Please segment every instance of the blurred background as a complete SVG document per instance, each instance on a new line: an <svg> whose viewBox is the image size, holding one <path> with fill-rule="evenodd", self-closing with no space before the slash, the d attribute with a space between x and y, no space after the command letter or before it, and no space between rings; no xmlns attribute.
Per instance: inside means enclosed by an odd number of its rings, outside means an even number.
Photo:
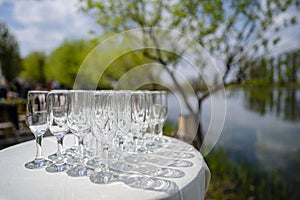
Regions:
<svg viewBox="0 0 300 200"><path fill-rule="evenodd" d="M204 1L196 0L186 1L168 0L164 1L128 0L121 1L105 0L20 0L16 1L0 0L0 149L34 138L26 124L25 118L26 106L26 97L28 90L72 89L79 67L89 53L109 36L131 28L160 27L176 30L186 35L202 45L220 71L222 82L226 90L225 97L220 91L220 82L216 81L205 83L207 76L214 80L215 74L202 74L203 70L212 66L202 61L200 55L194 54L195 60L200 66L191 66L181 58L186 53L183 49L182 55L175 55L171 52L144 49L119 56L120 49L108 49L101 57L117 56L117 60L111 63L97 84L99 89L112 89L120 78L135 67L148 63L159 63L162 67L159 72L149 69L140 74L140 78L160 82L166 79L176 92L169 92L168 119L164 127L166 134L191 142L196 148L200 147L210 124L212 106L210 101L212 95L222 103L226 97L226 117L221 136L213 150L205 158L211 170L212 178L206 199L300 199L300 193L297 189L300 182L300 42L300 0L263 0L259 1L221 0ZM141 42L154 44L158 48L162 45L153 31L145 31ZM190 95L185 88L189 84L197 96L196 101L188 101ZM140 89L168 89L159 84L147 84ZM186 82L179 81L169 69L177 70L186 78ZM171 38L170 42L177 50L179 44ZM183 100L183 106L179 105L178 94ZM196 134L195 138L188 138L192 134Z"/></svg>

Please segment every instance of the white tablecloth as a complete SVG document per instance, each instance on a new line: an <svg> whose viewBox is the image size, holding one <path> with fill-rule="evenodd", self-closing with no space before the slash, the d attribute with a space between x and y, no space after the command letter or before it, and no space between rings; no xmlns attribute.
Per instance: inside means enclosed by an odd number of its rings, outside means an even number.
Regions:
<svg viewBox="0 0 300 200"><path fill-rule="evenodd" d="M123 182L116 182L101 185L90 182L89 177L69 177L65 172L57 173L48 173L44 169L32 170L24 168L24 163L33 159L35 154L35 141L29 141L4 149L0 151L0 200L13 200L18 199L29 200L52 199L59 200L68 199L72 200L79 199L96 200L105 199L117 200L124 199L138 200L145 199L177 199L192 200L203 199L209 184L210 178L210 172L201 154L190 145L175 139L168 138L172 141L158 153L154 155L149 155L148 160L145 161L145 166L150 165L180 171L181 177L177 178L161 177L154 177L155 179L164 181L174 188L170 190L166 190L140 189L138 183L135 185L127 185ZM43 155L46 156L56 151L56 140L52 137L46 137L43 141ZM68 135L65 139L65 147L70 147L73 142L73 135Z"/></svg>

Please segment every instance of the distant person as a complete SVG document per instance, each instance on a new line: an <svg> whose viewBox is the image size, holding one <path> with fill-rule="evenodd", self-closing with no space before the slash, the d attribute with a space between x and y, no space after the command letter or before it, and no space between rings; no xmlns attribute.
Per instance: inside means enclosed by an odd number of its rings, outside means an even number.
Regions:
<svg viewBox="0 0 300 200"><path fill-rule="evenodd" d="M48 83L47 87L48 91L55 90L56 89L60 89L61 87L59 82L53 79Z"/></svg>
<svg viewBox="0 0 300 200"><path fill-rule="evenodd" d="M0 86L0 99L1 101L7 99L7 95L8 91L7 88L3 87L5 86Z"/></svg>

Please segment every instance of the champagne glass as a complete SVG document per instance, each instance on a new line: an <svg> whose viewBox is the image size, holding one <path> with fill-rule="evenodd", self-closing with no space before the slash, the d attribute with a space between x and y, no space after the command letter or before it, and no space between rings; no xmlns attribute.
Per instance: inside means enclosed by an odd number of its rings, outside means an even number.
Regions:
<svg viewBox="0 0 300 200"><path fill-rule="evenodd" d="M90 179L93 183L97 183L99 184L111 182L113 179L113 175L109 168L109 148L112 144L112 142L116 132L116 114L113 108L113 91L102 91L100 92L95 92L92 105L93 111L93 124L94 134L99 138L98 141L101 140L103 149L103 163L102 167L95 167L94 172L90 175Z"/></svg>
<svg viewBox="0 0 300 200"><path fill-rule="evenodd" d="M145 143L145 137L146 131L150 124L151 116L151 107L152 103L151 94L149 91L144 91L145 105L145 115L143 123L141 125L141 145L138 150L141 153L148 153L148 149Z"/></svg>
<svg viewBox="0 0 300 200"><path fill-rule="evenodd" d="M45 166L50 162L42 156L42 140L44 135L48 129L47 116L47 104L46 99L48 92L46 91L29 91L28 93L27 100L26 115L27 123L32 133L34 134L36 142L36 156L34 160L29 162L25 164L25 167L29 169L34 169L41 168Z"/></svg>
<svg viewBox="0 0 300 200"><path fill-rule="evenodd" d="M150 128L151 136L150 140L147 144L148 149L152 149L161 147L160 143L165 142L167 140L162 138L163 132L163 125L166 119L167 115L167 93L164 91L151 91L151 96L150 117ZM158 135L159 136L155 137L155 127L158 126Z"/></svg>
<svg viewBox="0 0 300 200"><path fill-rule="evenodd" d="M161 103L161 98L160 91L150 91L150 96L151 100L150 107L150 121L149 119L150 133L149 141L147 144L148 149L156 147L155 146L155 141L154 143L155 135L155 128L157 125L158 124L160 111L159 106L154 106Z"/></svg>
<svg viewBox="0 0 300 200"><path fill-rule="evenodd" d="M85 176L87 175L87 168L84 162L83 147L83 142L84 138L89 132L91 128L91 122L90 117L91 113L92 93L88 91L78 90L73 90L69 92L68 117L68 125L72 133L78 138L79 142L79 163L78 163L67 171L67 174L74 177Z"/></svg>
<svg viewBox="0 0 300 200"><path fill-rule="evenodd" d="M128 170L132 168L131 166L124 161L123 152L124 154L124 143L128 134L130 130L131 124L131 103L130 105L131 92L129 91L123 90L125 91L115 91L113 97L113 105L114 113L116 114L116 118L117 131L116 135L119 146L120 154L118 162L114 163L112 166L113 169L119 171Z"/></svg>
<svg viewBox="0 0 300 200"><path fill-rule="evenodd" d="M138 151L138 138L142 137L141 136L140 134L146 118L146 101L145 94L141 91L136 91L131 93L131 110L132 108L131 114L132 126L132 130L134 145L134 152L137 153Z"/></svg>
<svg viewBox="0 0 300 200"><path fill-rule="evenodd" d="M154 108L154 110L159 110L158 125L158 137L156 137L156 141L161 142L167 142L168 140L162 137L163 135L163 127L167 118L167 92L165 91L160 91L160 103L157 104L153 104Z"/></svg>
<svg viewBox="0 0 300 200"><path fill-rule="evenodd" d="M54 172L59 172L67 170L69 166L65 161L65 155L63 151L63 141L64 137L68 131L69 129L67 122L68 107L68 103L69 101L68 96L69 92L66 90L52 90L52 91L48 93L47 97L48 113L48 123L50 132L56 137L57 141L57 148L58 148L56 153L49 156L49 157L52 161L52 164L50 166L46 167L46 171L53 173Z"/></svg>
<svg viewBox="0 0 300 200"><path fill-rule="evenodd" d="M106 105L105 104L101 104L102 100L99 96L100 93L106 93L108 94L112 91L108 91L102 90L100 91L94 91L92 105L91 104L92 113L90 116L92 124L92 128L91 128L94 139L95 137L96 142L95 147L96 149L94 158L91 159L87 161L87 165L91 168L95 170L96 170L103 167L103 157L102 159L103 151L102 146L103 136L101 132L103 125L99 123L107 119L105 118L108 117L106 110L104 109ZM96 120L95 117L99 117ZM103 114L101 116L100 112L101 113ZM99 118L102 117L102 119Z"/></svg>

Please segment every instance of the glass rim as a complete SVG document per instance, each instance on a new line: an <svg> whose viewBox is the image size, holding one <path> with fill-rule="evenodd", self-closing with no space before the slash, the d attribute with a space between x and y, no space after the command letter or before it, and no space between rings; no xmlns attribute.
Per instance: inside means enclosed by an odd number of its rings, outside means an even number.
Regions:
<svg viewBox="0 0 300 200"><path fill-rule="evenodd" d="M93 92L95 93L93 94L110 94L111 92L111 94L115 92L112 90L98 90Z"/></svg>
<svg viewBox="0 0 300 200"><path fill-rule="evenodd" d="M94 90L68 90L70 94L71 93L93 93L96 91Z"/></svg>
<svg viewBox="0 0 300 200"><path fill-rule="evenodd" d="M152 91L148 91L151 93L157 94L162 93L167 93L167 91L165 90L156 90Z"/></svg>
<svg viewBox="0 0 300 200"><path fill-rule="evenodd" d="M49 91L45 90L30 90L29 89L28 94L31 93L35 94L42 93L42 94L49 93Z"/></svg>
<svg viewBox="0 0 300 200"><path fill-rule="evenodd" d="M63 93L69 93L69 90L52 90L48 92L50 93L48 94L52 94Z"/></svg>

